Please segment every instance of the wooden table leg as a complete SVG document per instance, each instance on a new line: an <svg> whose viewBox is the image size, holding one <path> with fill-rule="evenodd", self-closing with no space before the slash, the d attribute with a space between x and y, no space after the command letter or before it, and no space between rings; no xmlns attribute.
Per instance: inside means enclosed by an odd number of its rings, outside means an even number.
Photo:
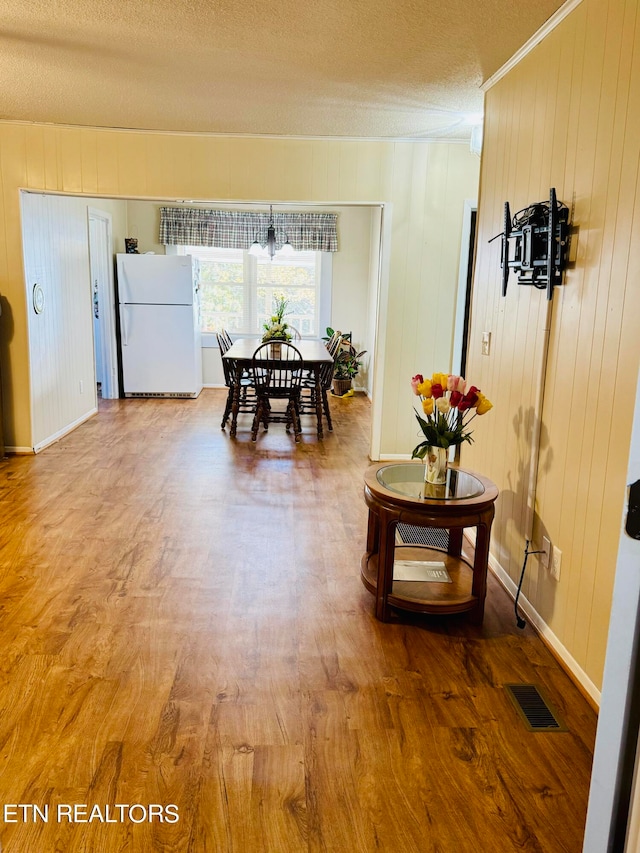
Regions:
<svg viewBox="0 0 640 853"><path fill-rule="evenodd" d="M388 604L388 596L392 592L393 582L393 573L395 553L395 535L397 524L397 518L382 510L379 520L378 574L376 592L376 618L383 622L388 622L390 618L390 608Z"/></svg>
<svg viewBox="0 0 640 853"><path fill-rule="evenodd" d="M376 554L379 546L379 519L377 514L370 509L369 508L368 520L367 539L366 550L368 554Z"/></svg>
<svg viewBox="0 0 640 853"><path fill-rule="evenodd" d="M491 525L494 513L492 506L491 511L484 514L476 529L476 535L473 571L472 593L477 599L477 604L470 613L470 621L476 624L481 624L483 620L485 602L487 587L487 578L489 551Z"/></svg>
<svg viewBox="0 0 640 853"><path fill-rule="evenodd" d="M464 528L459 527L457 528L449 528L449 544L447 552L450 556L461 557L463 533Z"/></svg>

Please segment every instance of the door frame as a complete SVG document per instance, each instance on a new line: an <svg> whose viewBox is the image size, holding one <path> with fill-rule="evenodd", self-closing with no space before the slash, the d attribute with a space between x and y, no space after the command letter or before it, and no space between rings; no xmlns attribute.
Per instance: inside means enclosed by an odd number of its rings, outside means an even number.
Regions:
<svg viewBox="0 0 640 853"><path fill-rule="evenodd" d="M463 218L460 251L460 257L452 353L451 372L460 374L464 343L471 322L469 297L473 286L472 276L473 270L473 261L475 257L475 246L470 245L472 229L472 216L475 211L477 215L478 199L464 199ZM467 317L466 305L469 301L469 316Z"/></svg>
<svg viewBox="0 0 640 853"><path fill-rule="evenodd" d="M100 330L103 367L102 388L102 397L106 399L115 399L120 396L115 318L115 291L113 265L110 261L113 257L112 217L110 213L88 206L87 215L89 262L92 278L93 275L91 219L106 223L106 233L105 244L102 248L106 259L106 281L98 280L98 303L100 307L98 319ZM93 255L97 254L94 247Z"/></svg>
<svg viewBox="0 0 640 853"><path fill-rule="evenodd" d="M638 776L637 753L640 724L640 542L626 532L627 507L630 493L628 487L621 527L603 679L603 683L594 754L583 853L604 853L631 849L625 839L632 825L637 832L639 802L633 791L634 778ZM635 411L626 482L628 486L640 480L640 374L636 394Z"/></svg>

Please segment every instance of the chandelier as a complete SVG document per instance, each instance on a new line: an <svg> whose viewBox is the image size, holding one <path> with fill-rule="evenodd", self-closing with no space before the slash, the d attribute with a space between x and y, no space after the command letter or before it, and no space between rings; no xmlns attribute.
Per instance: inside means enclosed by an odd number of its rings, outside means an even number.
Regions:
<svg viewBox="0 0 640 853"><path fill-rule="evenodd" d="M270 213L269 224L267 230L265 243L262 243L257 236L249 249L249 254L259 257L265 257L268 255L270 262L276 254L276 233L273 216L273 205L270 205ZM279 251L281 256L289 256L293 254L295 250L289 241L288 237L285 233L285 240Z"/></svg>

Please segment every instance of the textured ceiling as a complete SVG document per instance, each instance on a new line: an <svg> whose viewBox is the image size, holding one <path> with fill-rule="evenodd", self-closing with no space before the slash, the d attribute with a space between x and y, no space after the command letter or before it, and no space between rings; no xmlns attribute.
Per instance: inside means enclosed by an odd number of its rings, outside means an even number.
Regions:
<svg viewBox="0 0 640 853"><path fill-rule="evenodd" d="M140 4L122 0L26 0L19 2L0 1L0 118L78 125L220 133L391 138L467 138L471 129L468 114L482 112L482 94L478 87L520 48L560 5L559 0L516 2L509 0L278 0L265 3L248 0L152 0Z"/></svg>

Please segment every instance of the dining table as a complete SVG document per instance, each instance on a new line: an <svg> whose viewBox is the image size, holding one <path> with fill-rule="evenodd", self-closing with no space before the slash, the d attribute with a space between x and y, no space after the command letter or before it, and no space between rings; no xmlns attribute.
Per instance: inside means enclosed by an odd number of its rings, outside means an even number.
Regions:
<svg viewBox="0 0 640 853"><path fill-rule="evenodd" d="M314 395L317 424L317 435L319 439L323 439L321 380L321 366L334 361L323 340L317 339L303 339L289 342L300 352L303 363L303 369L313 376L316 390ZM233 364L236 374L232 405L230 435L236 435L241 389L240 377L252 370L253 354L263 341L258 338L238 338L221 358Z"/></svg>

